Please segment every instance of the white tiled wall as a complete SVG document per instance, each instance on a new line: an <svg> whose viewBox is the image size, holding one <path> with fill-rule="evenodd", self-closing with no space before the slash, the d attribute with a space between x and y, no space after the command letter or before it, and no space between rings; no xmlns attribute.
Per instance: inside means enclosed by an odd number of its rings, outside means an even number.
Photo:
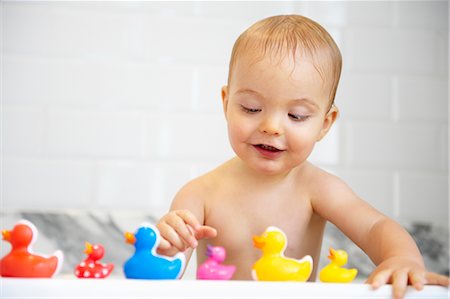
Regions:
<svg viewBox="0 0 450 299"><path fill-rule="evenodd" d="M270 15L290 13L304 14L323 24L335 38L343 53L344 69L336 101L342 115L328 137L317 146L311 160L328 170L338 174L360 195L383 212L400 220L423 220L448 221L448 1L421 1L245 2L5 2L1 1L2 49L1 72L2 123L2 208L24 208L50 209L69 208L122 209L146 209L160 213L167 209L174 194L189 179L211 169L232 156L221 106L220 89L226 82L228 61L233 42L244 29L257 20Z"/></svg>

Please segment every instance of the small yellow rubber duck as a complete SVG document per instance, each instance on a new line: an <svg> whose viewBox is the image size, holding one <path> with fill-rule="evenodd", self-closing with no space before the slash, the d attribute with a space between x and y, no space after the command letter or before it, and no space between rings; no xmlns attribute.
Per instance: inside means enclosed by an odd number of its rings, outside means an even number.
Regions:
<svg viewBox="0 0 450 299"><path fill-rule="evenodd" d="M285 233L278 228L271 226L260 236L254 236L253 238L254 246L262 250L263 254L261 258L253 265L252 272L252 276L254 280L265 281L297 281L304 282L310 277L313 267L313 262L312 257L308 255L299 260L284 257L284 252L287 245L287 239Z"/></svg>
<svg viewBox="0 0 450 299"><path fill-rule="evenodd" d="M326 282L347 283L353 281L358 273L358 269L351 269L341 268L347 263L348 255L344 250L335 250L332 248L330 248L328 257L331 262L320 271L319 277L322 282Z"/></svg>

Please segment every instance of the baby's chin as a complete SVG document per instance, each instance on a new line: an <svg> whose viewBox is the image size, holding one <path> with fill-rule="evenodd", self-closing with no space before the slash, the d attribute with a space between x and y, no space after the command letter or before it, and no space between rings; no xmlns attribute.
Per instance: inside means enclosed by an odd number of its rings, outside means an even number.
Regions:
<svg viewBox="0 0 450 299"><path fill-rule="evenodd" d="M286 165L282 162L281 161L277 161L265 160L267 161L250 162L247 163L250 168L262 175L275 177L288 175L287 174L292 170L292 167Z"/></svg>

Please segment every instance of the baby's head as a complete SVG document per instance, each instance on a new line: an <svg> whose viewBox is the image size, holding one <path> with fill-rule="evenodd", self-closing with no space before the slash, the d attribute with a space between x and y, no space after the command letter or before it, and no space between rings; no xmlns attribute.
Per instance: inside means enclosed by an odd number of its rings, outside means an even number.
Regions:
<svg viewBox="0 0 450 299"><path fill-rule="evenodd" d="M235 43L233 48L229 66L228 85L229 87L233 79L233 71L236 64L240 59L250 59L255 63L264 58L270 56L271 59L276 59L280 62L287 57L296 61L301 58L305 58L310 59L322 79L322 83L329 91L329 108L333 104L340 76L342 64L342 58L339 50L336 44L328 32L320 25L311 19L298 15L281 15L263 19L254 24L241 34Z"/></svg>

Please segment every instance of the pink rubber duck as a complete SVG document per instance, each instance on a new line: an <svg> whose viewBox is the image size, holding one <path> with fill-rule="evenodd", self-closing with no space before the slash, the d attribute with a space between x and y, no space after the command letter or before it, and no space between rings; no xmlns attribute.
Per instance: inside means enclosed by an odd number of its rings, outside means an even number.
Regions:
<svg viewBox="0 0 450 299"><path fill-rule="evenodd" d="M224 261L226 257L226 251L224 247L207 245L207 250L206 254L209 258L197 269L197 279L208 280L230 280L235 272L236 268L234 265L225 265L219 264Z"/></svg>

